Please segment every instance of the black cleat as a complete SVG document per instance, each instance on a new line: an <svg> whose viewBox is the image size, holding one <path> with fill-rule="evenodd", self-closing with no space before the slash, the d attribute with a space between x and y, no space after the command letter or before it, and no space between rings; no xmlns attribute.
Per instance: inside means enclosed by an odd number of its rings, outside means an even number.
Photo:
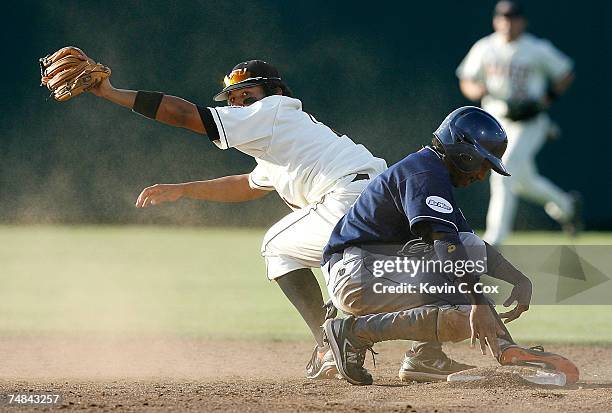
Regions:
<svg viewBox="0 0 612 413"><path fill-rule="evenodd" d="M355 339L351 337L350 331L354 321L352 317L344 319L334 319L326 320L323 326L326 340L328 341L335 360L339 373L350 383L356 385L372 385L373 379L369 372L363 367L366 351L372 347L366 346L360 346L355 344Z"/></svg>
<svg viewBox="0 0 612 413"><path fill-rule="evenodd" d="M399 371L400 380L409 382L413 381L422 382L445 381L450 374L469 369L476 368L474 366L457 362L451 359L442 352L436 357L419 355L409 350L405 355L402 365Z"/></svg>

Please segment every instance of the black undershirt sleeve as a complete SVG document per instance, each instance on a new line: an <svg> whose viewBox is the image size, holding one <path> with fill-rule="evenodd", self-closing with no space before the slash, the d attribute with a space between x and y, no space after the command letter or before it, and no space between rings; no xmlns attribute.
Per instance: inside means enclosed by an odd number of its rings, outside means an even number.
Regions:
<svg viewBox="0 0 612 413"><path fill-rule="evenodd" d="M485 242L487 258L487 275L507 282L513 285L523 282L529 281L525 275L508 261L502 255L496 248Z"/></svg>
<svg viewBox="0 0 612 413"><path fill-rule="evenodd" d="M197 105L197 109L199 113L208 136L211 141L219 140L220 138L217 126L213 118L212 111L213 109L206 107L204 107Z"/></svg>

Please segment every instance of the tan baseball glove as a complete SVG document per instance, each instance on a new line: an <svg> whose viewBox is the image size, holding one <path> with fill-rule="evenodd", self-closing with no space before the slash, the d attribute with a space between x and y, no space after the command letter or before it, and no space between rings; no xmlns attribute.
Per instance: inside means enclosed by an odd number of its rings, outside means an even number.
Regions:
<svg viewBox="0 0 612 413"><path fill-rule="evenodd" d="M80 49L72 46L68 46L57 51L40 59L41 79L41 86L45 86L50 90L53 97L58 101L66 101L96 86L103 80L111 76L111 69L91 59Z"/></svg>

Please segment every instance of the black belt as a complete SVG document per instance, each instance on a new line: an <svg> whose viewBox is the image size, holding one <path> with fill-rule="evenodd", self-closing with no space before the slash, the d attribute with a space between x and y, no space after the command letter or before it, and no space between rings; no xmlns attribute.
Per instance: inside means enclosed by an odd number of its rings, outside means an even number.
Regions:
<svg viewBox="0 0 612 413"><path fill-rule="evenodd" d="M370 178L368 174L359 173L355 175L355 176L351 182L354 182L362 180L369 180Z"/></svg>

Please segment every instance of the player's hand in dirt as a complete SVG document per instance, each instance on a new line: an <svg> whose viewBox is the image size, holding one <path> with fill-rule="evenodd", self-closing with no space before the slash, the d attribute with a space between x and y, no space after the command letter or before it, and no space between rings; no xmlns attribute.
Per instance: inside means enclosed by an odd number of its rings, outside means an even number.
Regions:
<svg viewBox="0 0 612 413"><path fill-rule="evenodd" d="M144 208L153 205L157 205L166 202L175 202L183 196L184 192L184 186L180 184L157 184L146 188L142 191L137 200L135 206L138 208Z"/></svg>
<svg viewBox="0 0 612 413"><path fill-rule="evenodd" d="M493 309L487 304L482 305L472 305L470 316L471 338L471 347L474 348L476 343L476 339L479 338L482 355L486 355L487 346L492 354L497 360L500 354L500 350L497 337L505 333L500 325L497 321L492 313Z"/></svg>
<svg viewBox="0 0 612 413"><path fill-rule="evenodd" d="M529 309L532 293L532 282L526 277L516 284L515 284L508 299L503 303L504 307L508 307L517 301L517 305L512 310L499 314L500 318L505 319L504 323L506 324L520 317L522 313Z"/></svg>

